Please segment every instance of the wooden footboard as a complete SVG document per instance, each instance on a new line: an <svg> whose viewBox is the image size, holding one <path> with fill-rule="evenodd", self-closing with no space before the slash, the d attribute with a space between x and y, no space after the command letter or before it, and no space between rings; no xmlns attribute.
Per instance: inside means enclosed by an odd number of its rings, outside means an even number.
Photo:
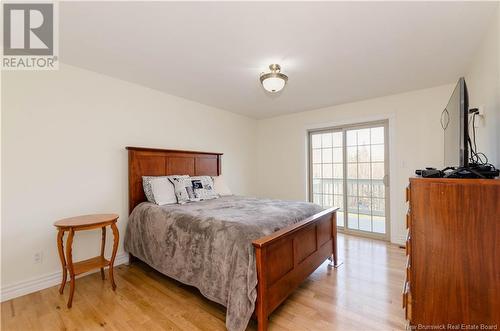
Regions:
<svg viewBox="0 0 500 331"><path fill-rule="evenodd" d="M339 208L330 208L289 227L285 228L265 237L253 241L256 255L256 263L258 278L256 312L259 331L263 331L267 329L269 315L320 265L328 258L332 257L333 263L337 267L337 241L336 212Z"/></svg>

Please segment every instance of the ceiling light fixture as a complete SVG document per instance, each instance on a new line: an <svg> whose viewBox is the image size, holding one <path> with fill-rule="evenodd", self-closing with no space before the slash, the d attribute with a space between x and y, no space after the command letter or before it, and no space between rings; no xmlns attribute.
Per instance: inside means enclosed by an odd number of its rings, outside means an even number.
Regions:
<svg viewBox="0 0 500 331"><path fill-rule="evenodd" d="M288 76L280 72L281 68L279 64L271 64L268 68L272 71L268 73L262 73L260 77L260 81L264 89L269 92L274 93L281 91L284 87L288 80Z"/></svg>

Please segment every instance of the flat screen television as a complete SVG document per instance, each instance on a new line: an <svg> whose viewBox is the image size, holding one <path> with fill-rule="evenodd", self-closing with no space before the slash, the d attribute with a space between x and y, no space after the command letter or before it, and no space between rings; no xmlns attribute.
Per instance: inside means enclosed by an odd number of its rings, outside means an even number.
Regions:
<svg viewBox="0 0 500 331"><path fill-rule="evenodd" d="M469 139L468 128L468 93L466 83L462 76L459 80L454 90L446 107L443 111L441 119L441 123L444 130L444 167L468 167L469 163L469 154L468 143Z"/></svg>

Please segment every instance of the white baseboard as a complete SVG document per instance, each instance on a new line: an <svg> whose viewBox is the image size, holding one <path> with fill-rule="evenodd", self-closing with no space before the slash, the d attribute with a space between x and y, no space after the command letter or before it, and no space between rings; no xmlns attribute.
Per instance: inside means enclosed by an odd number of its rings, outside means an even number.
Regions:
<svg viewBox="0 0 500 331"><path fill-rule="evenodd" d="M1 288L0 295L1 302L5 301L28 294L48 288L54 286L59 285L61 281L61 270L56 272L14 284L6 286ZM129 260L129 254L124 252L116 256L114 265L117 266L123 264L128 264ZM77 278L82 277L89 274L97 272L98 270L93 271L89 272L77 276Z"/></svg>

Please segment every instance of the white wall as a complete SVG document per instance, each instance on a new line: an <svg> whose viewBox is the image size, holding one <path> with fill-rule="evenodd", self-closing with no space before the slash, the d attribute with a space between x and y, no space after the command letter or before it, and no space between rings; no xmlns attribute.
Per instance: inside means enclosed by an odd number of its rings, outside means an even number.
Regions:
<svg viewBox="0 0 500 331"><path fill-rule="evenodd" d="M255 194L256 120L210 107L92 72L61 64L60 71L34 72L3 72L2 79L2 269L2 289L17 283L60 271L60 266L56 248L56 233L53 222L60 218L87 213L114 212L120 214L119 227L123 240L128 216L127 165L126 145L220 152L224 152L222 170L233 192L244 194ZM100 234L96 231L77 233L74 251L77 260L98 254ZM33 255L38 252L43 252L42 264L33 264Z"/></svg>
<svg viewBox="0 0 500 331"><path fill-rule="evenodd" d="M404 201L404 190L408 182L408 178L414 174L414 170L427 166L442 167L443 161L443 136L440 124L440 115L452 92L453 84L439 87L336 106L258 121L258 154L259 194L263 196L286 199L307 199L306 132L309 127L326 127L351 123L357 123L385 118L390 118L391 190L391 241L402 244L405 234L405 221L406 205Z"/></svg>
<svg viewBox="0 0 500 331"><path fill-rule="evenodd" d="M500 168L500 63L500 7L499 5L496 14L474 58L466 75L466 80L470 97L470 108L484 106L485 112L484 118L478 122L477 135L478 150L485 153L488 157L491 163Z"/></svg>

